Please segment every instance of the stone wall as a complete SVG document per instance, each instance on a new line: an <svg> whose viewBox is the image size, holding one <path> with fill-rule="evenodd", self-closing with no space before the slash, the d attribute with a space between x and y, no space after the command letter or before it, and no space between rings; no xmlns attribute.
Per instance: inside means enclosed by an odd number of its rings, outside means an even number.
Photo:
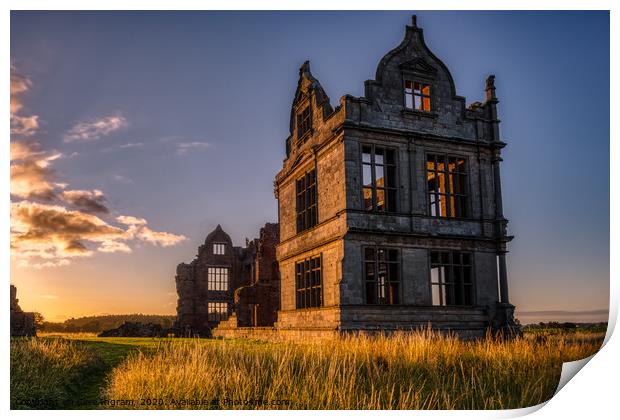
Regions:
<svg viewBox="0 0 620 420"><path fill-rule="evenodd" d="M276 313L279 308L279 272L275 256L275 246L279 239L279 231L278 224L268 223L260 231L259 238L247 242L245 247L234 246L229 236L219 225L206 238L204 244L199 247L197 256L190 264L182 263L177 266L176 284L178 296L177 315L175 330L178 335L190 335L209 336L213 328L218 325L220 319L209 319L209 302L227 303L227 317L238 311L241 324L254 324L252 316L256 317L256 325L272 325L275 321ZM224 290L213 290L209 288L208 273L209 267L229 269L228 288ZM218 254L215 250L214 244L224 245L224 254ZM250 305L257 305L253 313L249 313Z"/></svg>
<svg viewBox="0 0 620 420"><path fill-rule="evenodd" d="M28 312L24 312L20 307L16 296L17 290L14 285L10 285L10 337L25 336L36 336L35 317L34 313Z"/></svg>
<svg viewBox="0 0 620 420"><path fill-rule="evenodd" d="M335 110L329 104L329 98L306 62L302 67L291 111L291 130L287 141L287 156L275 180L275 192L278 200L281 240L276 249L281 273L281 310L278 315L277 328L349 328L348 324L364 329L416 328L426 321L439 328L483 332L487 326L497 324L489 318L507 315L506 308L499 304L497 256L504 255L509 239L501 207L499 165L501 150L505 145L499 138L494 76L489 77L481 94L487 100L466 106L465 98L457 95L453 79L446 65L429 50L414 17L401 43L380 60L374 80L366 81L364 97L343 96ZM433 250L466 251L472 255L474 282L473 304L459 309L460 317L452 317L453 308L432 307L430 279L430 255ZM426 166L428 153L457 156L466 160L467 215L457 218L431 216ZM362 251L364 246L383 247L399 250L400 303L391 308L379 308L366 304ZM364 145L394 149L396 163L395 182L397 207L389 212L366 211L364 207L362 149ZM295 263L321 255L323 308L296 309ZM317 170L318 223L308 230L297 232L295 181L312 168ZM407 109L404 102L404 79L418 81L430 85L431 110ZM301 137L294 117L309 104L312 110L312 130ZM344 307L366 308L369 316L354 322L345 317ZM360 318L360 308L353 316Z"/></svg>

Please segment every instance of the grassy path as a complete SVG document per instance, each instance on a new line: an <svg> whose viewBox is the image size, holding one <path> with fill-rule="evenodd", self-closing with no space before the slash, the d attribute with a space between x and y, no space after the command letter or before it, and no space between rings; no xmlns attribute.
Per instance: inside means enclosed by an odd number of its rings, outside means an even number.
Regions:
<svg viewBox="0 0 620 420"><path fill-rule="evenodd" d="M125 360L130 353L137 351L149 352L157 349L165 339L145 338L88 337L74 339L81 345L97 353L105 363L105 368L89 376L87 380L81 382L75 385L73 392L76 397L73 404L67 409L94 409L101 408L99 404L100 394L102 389L105 385L105 381L107 376L114 368Z"/></svg>

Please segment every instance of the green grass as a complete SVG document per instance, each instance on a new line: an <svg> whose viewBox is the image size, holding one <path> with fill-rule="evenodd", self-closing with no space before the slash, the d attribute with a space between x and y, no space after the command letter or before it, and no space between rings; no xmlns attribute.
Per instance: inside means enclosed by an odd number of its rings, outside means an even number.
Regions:
<svg viewBox="0 0 620 420"><path fill-rule="evenodd" d="M103 377L105 369L105 363L98 353L79 343L62 339L28 338L26 339L12 339L10 347L10 384L11 388L10 399L11 409L47 409L66 408L74 406L77 400L76 396L84 391L83 385L98 377Z"/></svg>
<svg viewBox="0 0 620 420"><path fill-rule="evenodd" d="M354 409L404 408L413 409L514 408L539 404L552 396L558 383L562 362L584 358L596 352L600 347L604 335L589 333L551 334L537 332L511 342L492 341L464 342L427 333L389 337L359 337L311 343L271 343L253 340L173 339L98 337L91 335L70 335L71 340L49 337L11 341L11 408L44 408L14 404L20 396L45 395L46 408L101 408L100 399L136 401L137 408L308 408ZM242 401L257 397L281 404L273 406L233 404L233 400ZM208 405L185 404L196 398Z"/></svg>

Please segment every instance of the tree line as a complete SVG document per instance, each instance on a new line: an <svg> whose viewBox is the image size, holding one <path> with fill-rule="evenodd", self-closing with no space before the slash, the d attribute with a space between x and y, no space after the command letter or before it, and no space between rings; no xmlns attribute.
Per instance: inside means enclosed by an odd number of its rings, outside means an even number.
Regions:
<svg viewBox="0 0 620 420"><path fill-rule="evenodd" d="M134 322L160 324L165 329L172 327L175 320L175 315L157 315L135 314L113 315L104 315L88 316L68 319L63 322L53 322L45 321L40 314L36 318L37 330L51 332L92 332L96 333L110 329L117 328L125 322Z"/></svg>

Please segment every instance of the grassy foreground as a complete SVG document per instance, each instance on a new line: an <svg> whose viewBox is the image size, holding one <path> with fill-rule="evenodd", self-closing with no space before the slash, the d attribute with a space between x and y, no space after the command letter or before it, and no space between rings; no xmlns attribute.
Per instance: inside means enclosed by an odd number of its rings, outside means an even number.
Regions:
<svg viewBox="0 0 620 420"><path fill-rule="evenodd" d="M596 352L602 343L603 334L584 333L556 334L542 332L509 342L493 340L467 342L423 332L385 337L362 336L311 343L272 343L244 340L168 339L136 338L102 338L86 335L11 340L11 408L195 408L254 409L469 409L518 408L538 404L551 398L557 386L563 362L584 358Z"/></svg>
<svg viewBox="0 0 620 420"><path fill-rule="evenodd" d="M135 408L205 408L384 409L486 409L519 408L539 404L551 398L558 384L562 362L584 358L596 352L601 342L586 334L544 336L507 341L489 340L469 343L424 332L386 337L359 336L326 342L302 344L258 344L250 342L226 341L206 346L199 341L167 344L153 354L135 353L113 371L104 392L105 398L118 402L131 401Z"/></svg>
<svg viewBox="0 0 620 420"><path fill-rule="evenodd" d="M97 353L71 341L61 339L25 338L25 339L11 339L10 356L10 405L12 409L30 408L43 409L53 409L71 406L79 387L102 372L104 368L104 362Z"/></svg>

